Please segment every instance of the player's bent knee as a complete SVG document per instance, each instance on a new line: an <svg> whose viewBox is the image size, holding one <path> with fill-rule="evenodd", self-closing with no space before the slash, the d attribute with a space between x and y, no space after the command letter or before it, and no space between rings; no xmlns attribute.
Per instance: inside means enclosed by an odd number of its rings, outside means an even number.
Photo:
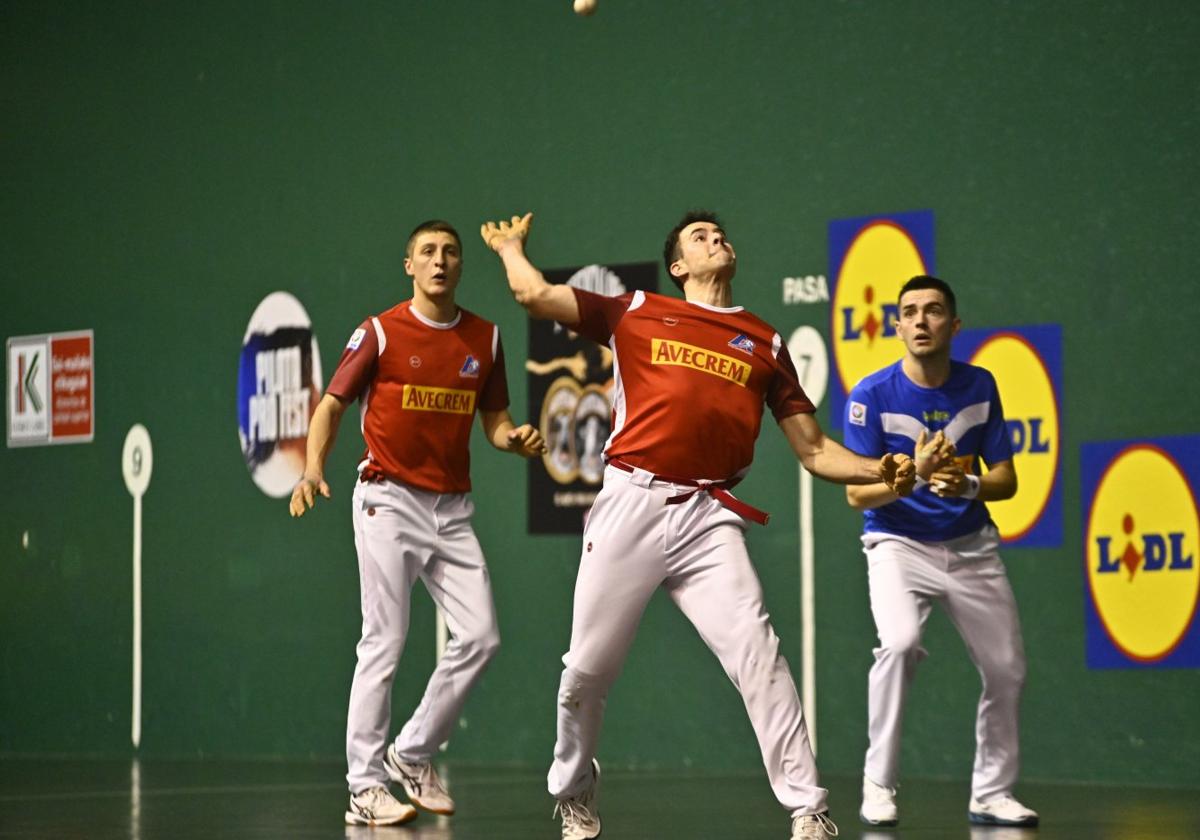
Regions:
<svg viewBox="0 0 1200 840"><path fill-rule="evenodd" d="M480 633L460 638L452 638L451 645L457 648L461 657L466 660L478 660L485 663L491 660L497 652L500 646L500 639L498 631L493 628Z"/></svg>
<svg viewBox="0 0 1200 840"><path fill-rule="evenodd" d="M729 677L738 685L761 678L767 678L780 667L781 662L786 669L786 663L780 653L780 642L778 637L769 626L755 625L733 630L731 634L746 641L731 652L733 656L718 655Z"/></svg>
<svg viewBox="0 0 1200 840"><path fill-rule="evenodd" d="M914 631L906 631L890 635L876 650L876 658L890 657L910 659L922 657L921 639L919 633Z"/></svg>
<svg viewBox="0 0 1200 840"><path fill-rule="evenodd" d="M501 642L498 631L493 630L476 640L476 644L480 656L486 660L492 660L500 648Z"/></svg>
<svg viewBox="0 0 1200 840"><path fill-rule="evenodd" d="M401 657L404 646L403 641L372 634L363 637L357 645L356 652L359 663L370 666L375 669L386 668L389 672L395 668Z"/></svg>
<svg viewBox="0 0 1200 840"><path fill-rule="evenodd" d="M586 674L569 667L564 670L561 678L558 699L561 706L577 709L584 703L592 700L603 699L612 681L602 676Z"/></svg>
<svg viewBox="0 0 1200 840"><path fill-rule="evenodd" d="M1005 687L1011 690L1020 692L1025 682L1027 669L1024 657L1019 655L1001 659L992 662L982 669L985 683L993 687Z"/></svg>
<svg viewBox="0 0 1200 840"><path fill-rule="evenodd" d="M580 651L572 650L563 659L564 666L563 679L569 674L579 681L590 684L611 685L620 673L623 662L623 657L612 656L610 652L591 647L587 650L597 655L580 655Z"/></svg>

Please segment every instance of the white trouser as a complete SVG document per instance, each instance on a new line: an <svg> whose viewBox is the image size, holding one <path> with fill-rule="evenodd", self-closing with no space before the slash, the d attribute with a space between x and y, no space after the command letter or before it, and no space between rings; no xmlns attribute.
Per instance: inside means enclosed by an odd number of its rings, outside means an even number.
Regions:
<svg viewBox="0 0 1200 840"><path fill-rule="evenodd" d="M548 775L549 793L559 799L580 794L591 781L591 763L597 745L607 692L621 669L648 601L660 585L696 628L742 696L761 751L772 789L785 808L797 815L824 811L827 791L821 788L795 685L764 606L761 586L744 546L744 521L703 492L684 503L667 506L666 498L691 488L651 481L646 473L629 474L608 466L603 487L588 517L575 592L571 641L560 683L555 758Z"/></svg>
<svg viewBox="0 0 1200 840"><path fill-rule="evenodd" d="M878 784L894 788L897 782L902 720L907 691L919 662L928 654L920 645L925 623L936 599L958 631L983 681L976 722L976 756L972 780L972 796L983 801L1011 791L1019 771L1019 700L1027 670L1016 604L998 550L999 539L991 525L977 533L947 542L924 543L883 534L866 534L863 539L868 560L871 607L880 641L869 677L869 740L863 774Z"/></svg>
<svg viewBox="0 0 1200 840"><path fill-rule="evenodd" d="M383 764L390 721L392 681L409 629L411 588L418 576L445 616L451 638L431 677L420 704L395 741L400 758L413 762L428 761L449 737L469 693L499 646L499 636L487 566L470 522L474 507L466 494L436 494L389 481L358 482L353 495L353 520L360 573L362 628L348 710L346 745L349 788L353 793L388 781Z"/></svg>

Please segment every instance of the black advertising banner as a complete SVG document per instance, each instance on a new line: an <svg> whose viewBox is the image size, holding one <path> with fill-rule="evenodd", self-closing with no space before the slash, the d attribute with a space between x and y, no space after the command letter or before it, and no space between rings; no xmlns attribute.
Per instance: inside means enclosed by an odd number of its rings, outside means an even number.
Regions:
<svg viewBox="0 0 1200 840"><path fill-rule="evenodd" d="M582 534L584 516L600 490L603 474L602 451L611 431L614 384L613 355L610 349L571 331L556 322L537 320L531 322L526 366L529 398L528 417L537 423L549 449L542 458L529 460L529 534ZM609 266L594 265L545 271L546 280L613 297L638 290L657 291L657 263L649 262Z"/></svg>

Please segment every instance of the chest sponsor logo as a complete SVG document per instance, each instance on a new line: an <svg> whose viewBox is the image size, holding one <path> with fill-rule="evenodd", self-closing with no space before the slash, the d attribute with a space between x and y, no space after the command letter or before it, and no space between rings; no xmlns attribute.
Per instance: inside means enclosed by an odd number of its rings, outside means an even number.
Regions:
<svg viewBox="0 0 1200 840"><path fill-rule="evenodd" d="M475 392L466 390L430 387L406 384L403 390L403 408L409 410L426 411L468 415L473 413L475 404Z"/></svg>
<svg viewBox="0 0 1200 840"><path fill-rule="evenodd" d="M910 277L931 273L933 269L933 213L927 211L831 221L829 225L830 273L832 279L831 328L836 386L830 389L832 422L842 422L846 400L851 388L864 377L896 361L903 355L904 345L897 337L898 295L901 287Z"/></svg>
<svg viewBox="0 0 1200 840"><path fill-rule="evenodd" d="M1192 483L1181 464L1168 450L1149 442L1137 442L1120 449L1102 468L1087 512L1085 554L1086 580L1094 613L1102 632L1089 626L1089 666L1154 664L1176 655L1175 666L1200 667L1200 631L1195 625L1200 573L1196 558L1200 552L1200 523Z"/></svg>
<svg viewBox="0 0 1200 840"><path fill-rule="evenodd" d="M459 377L474 378L478 378L480 374L480 363L474 356L468 354L464 363L459 372Z"/></svg>
<svg viewBox="0 0 1200 840"><path fill-rule="evenodd" d="M655 365L669 365L687 367L724 379L745 388L752 372L750 363L701 347L681 342L656 338L651 340L651 362Z"/></svg>
<svg viewBox="0 0 1200 840"><path fill-rule="evenodd" d="M754 353L755 343L744 334L739 334L729 342L729 346L742 352L751 355Z"/></svg>

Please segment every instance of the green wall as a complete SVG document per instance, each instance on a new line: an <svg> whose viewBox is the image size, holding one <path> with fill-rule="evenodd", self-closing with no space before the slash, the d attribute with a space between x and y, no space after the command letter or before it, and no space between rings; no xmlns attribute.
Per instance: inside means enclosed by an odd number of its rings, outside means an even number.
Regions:
<svg viewBox="0 0 1200 840"><path fill-rule="evenodd" d="M545 267L657 259L664 232L688 206L719 209L742 258L735 296L786 334L806 323L828 335L828 306L782 306L781 278L827 272L826 222L835 218L930 207L935 213L938 272L956 285L967 327L1056 322L1064 327L1064 546L1007 553L1031 655L1023 734L1026 777L1200 786L1199 672L1087 670L1084 664L1078 451L1081 441L1198 432L1194 324L1200 299L1191 277L1200 185L1200 17L1191 3L748 2L603 0L595 18L576 18L567 2L121 3L8 2L0 5L0 333L6 336L89 328L95 330L97 429L93 444L0 451L0 753L129 753L131 501L120 479L120 448L129 425L144 422L154 439L154 477L144 501L145 682L143 754L339 756L359 617L348 500L360 441L349 423L330 462L335 500L299 522L255 488L239 455L234 397L241 338L254 307L271 290L291 290L312 316L327 380L345 338L364 316L409 295L400 266L404 232L429 215L452 219L466 235L463 303L498 321L506 337L514 409L523 412L525 320L473 230L484 219L535 209L534 258ZM577 539L524 537L524 466L475 442L476 529L490 556L505 646L467 708L455 760L546 764L552 744L559 658L567 645ZM611 699L601 751L611 763L646 767L757 768L759 758L737 694L683 618L657 598ZM838 487L816 487L820 762L827 771L857 772L865 744L865 685L874 642L855 515ZM906 724L904 768L909 775L969 775L978 681L949 623L935 616ZM767 423L744 495L776 514L749 538L793 672L800 668L796 466L781 436ZM398 719L413 707L433 662L433 610L421 592L395 698Z"/></svg>

